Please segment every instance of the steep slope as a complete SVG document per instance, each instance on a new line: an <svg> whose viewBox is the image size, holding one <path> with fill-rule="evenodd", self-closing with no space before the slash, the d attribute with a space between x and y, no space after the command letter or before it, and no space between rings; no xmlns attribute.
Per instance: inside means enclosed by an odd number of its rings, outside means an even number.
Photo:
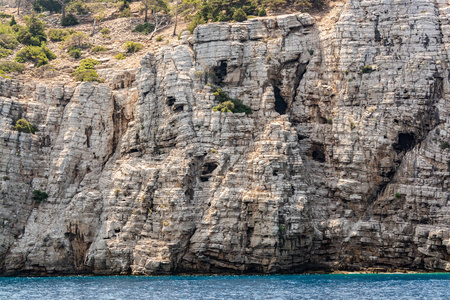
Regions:
<svg viewBox="0 0 450 300"><path fill-rule="evenodd" d="M192 37L185 33L179 41L144 57L135 79L133 69L109 78L108 85L85 83L76 85L38 86L7 80L0 82L1 139L0 175L9 178L2 181L0 209L0 258L3 274L93 273L98 274L146 274L244 272L296 272L308 270L345 270L376 269L450 270L450 248L449 175L450 171L448 77L447 30L450 7L440 1L429 0L373 1L349 0L332 28L319 27L311 16L303 14L254 19L238 24L217 23L199 26ZM219 103L213 93L217 87L252 108L253 114L213 112ZM35 135L13 131L13 126L19 118L25 118L40 129ZM50 198L39 204L32 200L32 190L46 191Z"/></svg>

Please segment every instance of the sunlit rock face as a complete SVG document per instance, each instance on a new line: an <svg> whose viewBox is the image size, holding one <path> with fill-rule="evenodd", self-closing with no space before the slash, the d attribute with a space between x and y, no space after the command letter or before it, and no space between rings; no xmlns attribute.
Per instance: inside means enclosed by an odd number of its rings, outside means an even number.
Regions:
<svg viewBox="0 0 450 300"><path fill-rule="evenodd" d="M319 270L404 269L450 271L450 199L449 186L450 158L449 77L447 52L450 8L445 1L424 0L376 1L349 0L334 23L327 31L306 14L259 18L236 24L217 23L199 26L192 35L184 34L179 41L143 57L140 70L119 71L107 77L106 84L81 83L44 86L4 79L0 86L0 173L2 177L0 195L0 258L2 274L142 274L205 273L268 273ZM212 111L220 102L214 94L217 88L251 108L252 114ZM17 132L13 128L16 120L24 118L40 130L34 134ZM33 190L48 192L48 199L39 203L33 199Z"/></svg>

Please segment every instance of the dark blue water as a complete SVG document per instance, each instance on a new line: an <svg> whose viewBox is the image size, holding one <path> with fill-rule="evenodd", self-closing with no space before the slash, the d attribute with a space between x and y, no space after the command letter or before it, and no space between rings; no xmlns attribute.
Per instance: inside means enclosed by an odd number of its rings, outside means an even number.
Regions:
<svg viewBox="0 0 450 300"><path fill-rule="evenodd" d="M347 275L335 274L331 275L242 276L188 276L142 277L125 276L111 277L57 277L35 278L10 278L0 277L0 299L154 299L349 299L353 300L360 299L450 299L450 274L355 274Z"/></svg>

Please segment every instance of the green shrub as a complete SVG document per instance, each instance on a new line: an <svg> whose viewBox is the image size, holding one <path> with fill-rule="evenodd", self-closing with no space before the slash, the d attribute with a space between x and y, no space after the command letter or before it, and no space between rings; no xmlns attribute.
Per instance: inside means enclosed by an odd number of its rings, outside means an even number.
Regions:
<svg viewBox="0 0 450 300"><path fill-rule="evenodd" d="M123 9L119 15L119 17L125 18L130 17L131 17L131 12L130 8L126 8L124 9Z"/></svg>
<svg viewBox="0 0 450 300"><path fill-rule="evenodd" d="M45 23L34 16L30 17L25 16L24 19L25 19L26 27L18 27L17 38L18 41L23 44L28 45L36 46L40 46L42 42L47 42L47 36L45 32Z"/></svg>
<svg viewBox="0 0 450 300"><path fill-rule="evenodd" d="M3 78L11 79L11 77L6 75L6 73L4 71L0 70L0 77Z"/></svg>
<svg viewBox="0 0 450 300"><path fill-rule="evenodd" d="M27 120L23 119L19 119L16 123L14 127L14 130L25 133L30 133L34 134L36 132L36 128L30 123Z"/></svg>
<svg viewBox="0 0 450 300"><path fill-rule="evenodd" d="M153 32L155 27L155 25L151 23L144 23L142 24L138 24L133 31L134 32L139 32L144 34L148 34Z"/></svg>
<svg viewBox="0 0 450 300"><path fill-rule="evenodd" d="M68 53L72 58L77 59L81 57L82 53L82 52L79 48L75 47L72 47L68 49Z"/></svg>
<svg viewBox="0 0 450 300"><path fill-rule="evenodd" d="M46 11L55 12L59 13L61 10L61 5L55 0L35 0L33 3L33 9L37 12L41 12Z"/></svg>
<svg viewBox="0 0 450 300"><path fill-rule="evenodd" d="M163 39L163 37L162 36L158 36L156 39L157 42L161 42Z"/></svg>
<svg viewBox="0 0 450 300"><path fill-rule="evenodd" d="M361 72L364 73L370 73L374 71L373 67L369 65L366 65L362 67Z"/></svg>
<svg viewBox="0 0 450 300"><path fill-rule="evenodd" d="M61 25L65 27L70 26L77 25L79 23L76 17L72 14L68 14L68 15L62 18L61 21Z"/></svg>
<svg viewBox="0 0 450 300"><path fill-rule="evenodd" d="M247 20L247 15L242 8L237 8L233 14L233 20L237 22L242 22Z"/></svg>
<svg viewBox="0 0 450 300"><path fill-rule="evenodd" d="M75 32L68 36L65 40L64 45L69 48L74 47L76 47L80 49L85 49L90 47L89 38L85 33L81 32L76 32L75 30Z"/></svg>
<svg viewBox="0 0 450 300"><path fill-rule="evenodd" d="M104 36L109 34L110 33L110 29L106 28L102 28L100 31L100 33Z"/></svg>
<svg viewBox="0 0 450 300"><path fill-rule="evenodd" d="M11 34L16 35L16 31L13 29L16 28L20 25L14 25L14 27L9 25L9 24L0 23L0 34Z"/></svg>
<svg viewBox="0 0 450 300"><path fill-rule="evenodd" d="M258 16L260 17L267 16L267 13L265 9L263 8L261 8L258 12Z"/></svg>
<svg viewBox="0 0 450 300"><path fill-rule="evenodd" d="M73 74L75 77L77 81L102 81L95 70L95 65L97 65L100 63L96 60L91 58L86 58L81 61L79 66L77 68Z"/></svg>
<svg viewBox="0 0 450 300"><path fill-rule="evenodd" d="M12 50L8 49L0 48L0 58L4 58L12 54L13 52Z"/></svg>
<svg viewBox="0 0 450 300"><path fill-rule="evenodd" d="M84 15L89 13L89 8L84 4L80 1L76 1L71 3L70 4L67 8L67 12L73 14Z"/></svg>
<svg viewBox="0 0 450 300"><path fill-rule="evenodd" d="M66 40L71 34L75 33L75 31L70 29L56 29L50 28L48 31L48 36L50 40L54 42L58 42Z"/></svg>
<svg viewBox="0 0 450 300"><path fill-rule="evenodd" d="M48 198L48 194L39 190L34 190L32 199L35 200L36 203L40 203Z"/></svg>
<svg viewBox="0 0 450 300"><path fill-rule="evenodd" d="M18 44L18 42L14 35L10 34L0 34L0 48L11 49L11 50L16 48Z"/></svg>
<svg viewBox="0 0 450 300"><path fill-rule="evenodd" d="M9 176L3 176L3 180L6 181L10 180Z"/></svg>
<svg viewBox="0 0 450 300"><path fill-rule="evenodd" d="M92 53L93 52L98 52L107 51L107 49L105 47L98 45L91 48Z"/></svg>
<svg viewBox="0 0 450 300"><path fill-rule="evenodd" d="M237 99L234 99L228 96L228 94L221 89L219 88L218 88L214 90L213 94L215 97L220 103L219 105L214 107L212 111L228 112L237 113L241 113L243 112L247 114L252 114L252 112L251 108L243 104L241 100Z"/></svg>
<svg viewBox="0 0 450 300"><path fill-rule="evenodd" d="M115 58L119 60L125 59L127 57L126 54L122 53L120 53L116 55Z"/></svg>
<svg viewBox="0 0 450 300"><path fill-rule="evenodd" d="M23 48L16 54L15 61L22 63L27 62L25 61L30 61L34 62L37 67L47 64L52 59L56 58L56 55L52 52L45 46L40 47L38 46L27 46Z"/></svg>
<svg viewBox="0 0 450 300"><path fill-rule="evenodd" d="M73 74L75 77L76 81L82 81L86 82L91 81L99 81L99 77L96 71L92 69L88 69L80 70L77 69Z"/></svg>
<svg viewBox="0 0 450 300"><path fill-rule="evenodd" d="M9 23L9 24L11 27L17 24L16 19L15 21L14 15L13 15L10 22Z"/></svg>
<svg viewBox="0 0 450 300"><path fill-rule="evenodd" d="M442 142L440 146L442 150L443 149L444 151L444 149L448 149L450 147L449 142Z"/></svg>
<svg viewBox="0 0 450 300"><path fill-rule="evenodd" d="M11 61L2 61L4 62L0 62L0 70L6 73L12 73L17 72L15 73L20 73L24 71L24 65L17 62Z"/></svg>
<svg viewBox="0 0 450 300"><path fill-rule="evenodd" d="M399 193L395 193L394 197L395 195L395 198L401 198L401 194Z"/></svg>
<svg viewBox="0 0 450 300"><path fill-rule="evenodd" d="M206 24L206 22L202 15L198 13L194 16L194 18L190 23L187 28L191 33L192 34L197 26L202 24Z"/></svg>
<svg viewBox="0 0 450 300"><path fill-rule="evenodd" d="M140 43L138 43L131 41L127 41L125 45L124 44L124 49L127 50L127 53L134 53L140 51L143 47L144 46Z"/></svg>

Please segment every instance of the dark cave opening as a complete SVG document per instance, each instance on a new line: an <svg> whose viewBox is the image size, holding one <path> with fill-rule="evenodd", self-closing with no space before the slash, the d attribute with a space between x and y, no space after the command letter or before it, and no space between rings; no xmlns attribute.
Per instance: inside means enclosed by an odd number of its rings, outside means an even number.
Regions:
<svg viewBox="0 0 450 300"><path fill-rule="evenodd" d="M323 144L313 144L310 149L311 156L313 159L314 160L320 162L324 162L326 161L325 152L325 148Z"/></svg>
<svg viewBox="0 0 450 300"><path fill-rule="evenodd" d="M204 182L209 181L210 176L211 178L211 174L218 166L218 164L214 162L207 162L209 163L205 163L202 168L202 172L200 178L201 181Z"/></svg>
<svg viewBox="0 0 450 300"><path fill-rule="evenodd" d="M227 75L227 62L225 59L224 61L220 61L220 62L219 66L215 67L214 68L214 72L216 77L214 81L215 81L216 84L221 85L225 79L225 78Z"/></svg>
<svg viewBox="0 0 450 300"><path fill-rule="evenodd" d="M413 148L415 144L416 140L414 134L410 133L399 133L398 138L397 137L398 142L393 144L393 147L396 152L400 152L407 151Z"/></svg>
<svg viewBox="0 0 450 300"><path fill-rule="evenodd" d="M287 106L287 104L282 96L281 97L281 92L279 88L275 86L273 86L275 99L275 111L279 113L281 115L286 114Z"/></svg>
<svg viewBox="0 0 450 300"><path fill-rule="evenodd" d="M168 96L166 102L167 105L171 107L172 106L173 106L176 101L176 98L172 96Z"/></svg>

